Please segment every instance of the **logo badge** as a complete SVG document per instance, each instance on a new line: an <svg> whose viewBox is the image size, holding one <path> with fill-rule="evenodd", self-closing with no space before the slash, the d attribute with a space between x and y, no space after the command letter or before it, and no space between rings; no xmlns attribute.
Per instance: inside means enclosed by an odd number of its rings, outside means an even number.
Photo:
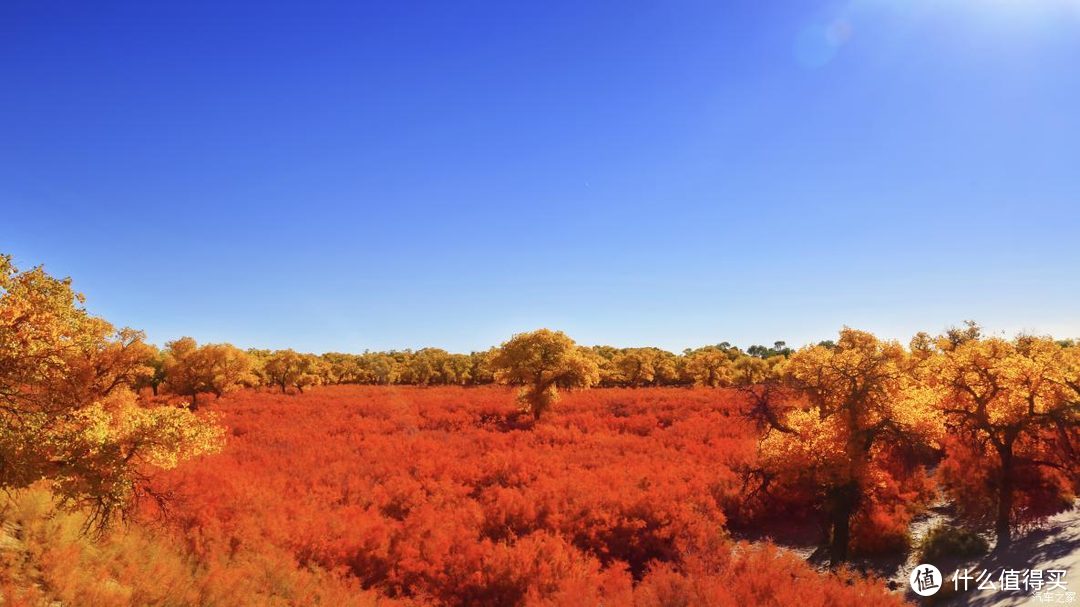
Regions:
<svg viewBox="0 0 1080 607"><path fill-rule="evenodd" d="M912 590L920 596L932 596L940 590L943 580L942 574L935 566L928 564L918 564L911 573L909 579L909 583Z"/></svg>

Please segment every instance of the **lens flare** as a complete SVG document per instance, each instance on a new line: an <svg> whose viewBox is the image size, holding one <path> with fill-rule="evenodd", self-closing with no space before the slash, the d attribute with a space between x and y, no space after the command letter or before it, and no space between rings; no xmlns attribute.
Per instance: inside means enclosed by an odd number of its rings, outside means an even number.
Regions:
<svg viewBox="0 0 1080 607"><path fill-rule="evenodd" d="M804 28L795 39L793 51L797 62L805 67L814 68L823 67L833 60L841 47L847 43L853 34L853 27L847 19L838 18L823 25L817 24Z"/></svg>

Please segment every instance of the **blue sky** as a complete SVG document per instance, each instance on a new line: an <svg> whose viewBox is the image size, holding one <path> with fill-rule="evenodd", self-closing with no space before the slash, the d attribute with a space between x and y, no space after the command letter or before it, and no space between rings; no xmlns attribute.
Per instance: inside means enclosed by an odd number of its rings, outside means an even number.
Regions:
<svg viewBox="0 0 1080 607"><path fill-rule="evenodd" d="M42 263L54 274L72 276L94 313L146 331L157 344L184 335L247 346L349 351L430 346L462 351L489 347L520 331L545 326L563 329L584 344L660 345L673 350L710 343L802 343L831 337L845 324L905 339L918 330L938 331L972 317L992 331L1080 335L1080 3L1073 0L870 0L850 2L117 2L89 3L10 0L0 5L0 247L25 267Z"/></svg>

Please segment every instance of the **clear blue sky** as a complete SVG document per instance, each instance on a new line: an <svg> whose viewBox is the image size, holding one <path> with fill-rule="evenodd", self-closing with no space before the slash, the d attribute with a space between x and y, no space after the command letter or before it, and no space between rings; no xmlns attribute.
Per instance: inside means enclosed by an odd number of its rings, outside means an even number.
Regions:
<svg viewBox="0 0 1080 607"><path fill-rule="evenodd" d="M157 344L182 335L249 346L348 351L429 346L465 351L498 343L513 333L542 326L563 329L581 342L685 348L725 340L744 345L784 339L795 344L831 337L844 323L898 338L975 318L991 330L1080 335L1080 3L1075 0L869 0L861 2L506 2L68 2L8 0L0 5L0 245L25 267L43 263L51 273L72 276L93 310L118 324L143 328Z"/></svg>

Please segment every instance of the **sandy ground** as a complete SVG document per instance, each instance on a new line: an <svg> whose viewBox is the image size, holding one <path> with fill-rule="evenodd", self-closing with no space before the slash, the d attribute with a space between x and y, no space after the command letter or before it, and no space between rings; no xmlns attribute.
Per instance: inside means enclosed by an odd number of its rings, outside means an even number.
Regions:
<svg viewBox="0 0 1080 607"><path fill-rule="evenodd" d="M1009 591L977 590L972 583L972 590L947 601L939 601L935 604L962 607L1011 607L1021 605L1072 605L1080 607L1080 509L1074 509L1051 518L1037 528L1017 538L1008 550L992 553L975 562L959 566L970 567L978 571L987 570L992 572L988 579L998 581L1002 569L1023 570L1043 570L1045 578L1047 570L1065 570L1066 591L1059 588L1044 589L1041 596L1032 590ZM947 576L952 576L952 572L943 572Z"/></svg>
<svg viewBox="0 0 1080 607"><path fill-rule="evenodd" d="M851 563L852 567L884 577L890 587L913 603L943 607L996 607L1069 605L1080 607L1080 506L1050 518L1036 528L1018 533L1011 547L1003 552L992 551L984 557L942 565L942 573L947 577L943 589L935 596L923 599L909 590L909 575L918 564L915 554L907 558L856 560ZM990 571L986 578L999 588L1001 571L1006 570L1042 570L1045 578L1047 570L1065 570L1066 592L1057 587L1040 597L1020 584L1021 591L979 590L977 579L982 571ZM939 523L950 522L949 508L944 504L939 504L914 521L910 529L913 542L916 546L928 530ZM821 547L785 546L824 570L825 556ZM976 580L969 582L969 592L951 593L954 584L952 577L955 571L967 569ZM958 587L963 588L962 578Z"/></svg>

